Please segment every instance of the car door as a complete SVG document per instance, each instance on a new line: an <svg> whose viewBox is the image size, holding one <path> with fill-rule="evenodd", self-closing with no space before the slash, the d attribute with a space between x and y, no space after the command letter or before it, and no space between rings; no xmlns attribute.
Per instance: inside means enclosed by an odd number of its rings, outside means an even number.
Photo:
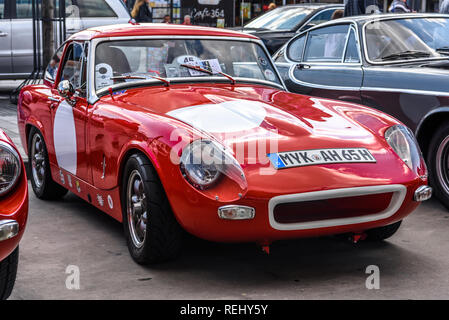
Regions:
<svg viewBox="0 0 449 320"><path fill-rule="evenodd" d="M361 65L360 50L356 30L351 24L339 24L332 26L314 29L301 36L290 43L286 49L286 55L289 60L295 63L289 67L287 85L289 90L293 92L354 102L361 102L360 89L363 79L363 70Z"/></svg>
<svg viewBox="0 0 449 320"><path fill-rule="evenodd" d="M11 31L10 6L10 0L0 0L0 79L2 74L7 74L12 73L12 65L11 40Z"/></svg>
<svg viewBox="0 0 449 320"><path fill-rule="evenodd" d="M86 73L88 42L71 42L66 46L60 69L56 77L55 88L57 88L60 81L68 80L72 85L75 90L74 96L69 99L64 99L56 89L53 89L50 99L54 102L52 107L53 129L53 144L56 161L56 165L60 168L85 181L90 182L90 177L86 151L86 132L87 111L88 105L86 97ZM46 71L46 77L51 74L51 62ZM67 183L71 184L70 179Z"/></svg>

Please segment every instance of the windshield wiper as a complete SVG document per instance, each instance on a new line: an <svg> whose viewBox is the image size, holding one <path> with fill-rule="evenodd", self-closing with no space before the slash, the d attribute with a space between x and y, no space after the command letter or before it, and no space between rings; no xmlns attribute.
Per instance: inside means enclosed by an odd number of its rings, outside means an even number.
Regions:
<svg viewBox="0 0 449 320"><path fill-rule="evenodd" d="M435 49L435 51L436 51L443 54L448 55L449 53L449 46L445 46L440 48Z"/></svg>
<svg viewBox="0 0 449 320"><path fill-rule="evenodd" d="M193 70L205 73L210 75L214 75L215 74L214 72L206 69L201 68L201 67L188 64L182 64L179 66L184 67ZM228 74L219 71L215 73L217 74L219 74L229 79L230 80L232 85L234 85L236 84L236 80Z"/></svg>
<svg viewBox="0 0 449 320"><path fill-rule="evenodd" d="M148 75L144 77L145 76L139 76L125 75L121 75L123 76L118 76L110 77L110 80L126 80L131 79L142 80L146 80L149 78L147 77L163 82L165 86L169 86L170 85L170 81L166 79L156 76Z"/></svg>
<svg viewBox="0 0 449 320"><path fill-rule="evenodd" d="M421 51L407 50L409 51L405 51L396 53L381 57L380 59L383 60L394 60L402 58L411 58L428 57L432 54L428 52Z"/></svg>

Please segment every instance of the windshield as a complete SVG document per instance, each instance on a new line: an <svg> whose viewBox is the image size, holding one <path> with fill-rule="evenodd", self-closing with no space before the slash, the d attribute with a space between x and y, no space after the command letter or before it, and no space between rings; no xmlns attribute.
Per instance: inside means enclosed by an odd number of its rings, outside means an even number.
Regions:
<svg viewBox="0 0 449 320"><path fill-rule="evenodd" d="M215 76L222 77L222 73L237 78L246 78L269 81L280 85L281 83L269 58L258 44L246 41L219 40L153 39L149 40L126 40L102 42L96 47L95 58L95 90L125 82L140 81L157 77L170 79L187 78L210 77L211 74L184 67L185 64L196 66L209 71Z"/></svg>
<svg viewBox="0 0 449 320"><path fill-rule="evenodd" d="M420 37L420 39L433 49L444 49L449 50L449 18L418 18L416 19L402 19L398 21L401 25L411 30Z"/></svg>
<svg viewBox="0 0 449 320"><path fill-rule="evenodd" d="M313 9L301 7L288 7L286 8L279 8L272 10L247 24L244 28L251 28L275 30L279 31L284 30L291 30L297 26L303 19L313 11Z"/></svg>
<svg viewBox="0 0 449 320"><path fill-rule="evenodd" d="M377 62L385 62L403 60L409 60L427 58L436 58L441 56L430 47L419 37L415 31L416 26L408 25L403 23L402 19L396 20L378 21L368 24L365 29L365 39L367 47L367 53L370 61Z"/></svg>

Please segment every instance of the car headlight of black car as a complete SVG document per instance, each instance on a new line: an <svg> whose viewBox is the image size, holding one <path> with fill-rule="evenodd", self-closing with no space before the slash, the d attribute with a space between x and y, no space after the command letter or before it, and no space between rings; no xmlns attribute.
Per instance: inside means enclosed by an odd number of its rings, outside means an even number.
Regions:
<svg viewBox="0 0 449 320"><path fill-rule="evenodd" d="M219 181L222 176L226 176L242 186L246 185L246 179L243 170L235 158L219 144L213 141L200 139L194 141L185 148L182 153L180 165L183 176L195 187L202 190L211 187Z"/></svg>
<svg viewBox="0 0 449 320"><path fill-rule="evenodd" d="M410 169L416 172L416 168L420 166L421 160L421 152L417 142L412 131L408 128L402 125L394 125L388 129L385 133L385 138L388 143L396 153L407 165Z"/></svg>
<svg viewBox="0 0 449 320"><path fill-rule="evenodd" d="M21 165L20 158L18 154L13 147L8 144L4 142L0 141L0 196L1 196L9 192L17 183L21 173Z"/></svg>

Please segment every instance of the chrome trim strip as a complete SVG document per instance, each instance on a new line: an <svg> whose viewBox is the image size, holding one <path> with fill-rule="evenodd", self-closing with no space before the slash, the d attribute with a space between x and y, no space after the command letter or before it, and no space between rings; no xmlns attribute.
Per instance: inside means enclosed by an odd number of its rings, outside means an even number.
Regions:
<svg viewBox="0 0 449 320"><path fill-rule="evenodd" d="M435 91L426 90L410 89L392 88L372 87L361 87L362 92L363 91L370 91L383 92L404 93L420 95L444 96L445 96L449 97L449 92Z"/></svg>
<svg viewBox="0 0 449 320"><path fill-rule="evenodd" d="M290 80L296 84L306 87L314 88L319 89L329 90L350 91L359 91L362 89L359 87L353 87L335 86L331 86L316 84L314 84L299 80L295 77L294 76L294 68L296 68L296 65L292 65L290 68L288 75ZM351 64L351 66L355 66L353 65ZM328 69L332 69L334 68L330 68Z"/></svg>
<svg viewBox="0 0 449 320"><path fill-rule="evenodd" d="M396 184L394 185L389 185L362 187L348 188L320 191L294 194L277 196L270 199L268 205L269 224L272 228L278 230L307 230L321 228L350 225L371 222L386 219L394 215L400 208L405 198L408 189L404 185ZM377 194L381 193L394 193L389 206L383 211L377 214L365 216L354 217L348 218L332 219L299 223L288 223L290 224L278 223L274 218L274 209L276 205L284 203L311 201L368 195Z"/></svg>

